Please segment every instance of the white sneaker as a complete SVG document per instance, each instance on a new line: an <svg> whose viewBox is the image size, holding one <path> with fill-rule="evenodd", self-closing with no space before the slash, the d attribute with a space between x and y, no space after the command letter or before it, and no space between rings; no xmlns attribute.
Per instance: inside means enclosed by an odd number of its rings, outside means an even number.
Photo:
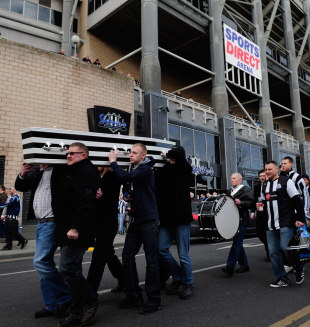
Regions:
<svg viewBox="0 0 310 327"><path fill-rule="evenodd" d="M280 279L278 279L278 280L270 284L270 287L274 288L285 287L289 286L289 283L286 282Z"/></svg>

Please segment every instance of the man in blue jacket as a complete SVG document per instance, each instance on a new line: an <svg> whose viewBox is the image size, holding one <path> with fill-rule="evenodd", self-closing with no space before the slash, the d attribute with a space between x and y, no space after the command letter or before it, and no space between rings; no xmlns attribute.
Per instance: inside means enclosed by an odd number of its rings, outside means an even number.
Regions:
<svg viewBox="0 0 310 327"><path fill-rule="evenodd" d="M116 162L119 150L110 153L109 158L113 171L123 183L129 183L130 192L132 197L132 218L128 229L122 256L126 279L126 290L127 296L119 305L120 308L130 308L142 305L143 300L139 283L135 260L135 256L139 251L142 244L144 248L147 265L146 269L145 290L149 301L144 305L141 313L146 314L152 313L161 309L161 302L158 259L158 232L159 222L154 187L154 175L152 169L154 162L146 157L147 149L143 144L133 144L130 155L130 160L131 166L128 172L119 167Z"/></svg>

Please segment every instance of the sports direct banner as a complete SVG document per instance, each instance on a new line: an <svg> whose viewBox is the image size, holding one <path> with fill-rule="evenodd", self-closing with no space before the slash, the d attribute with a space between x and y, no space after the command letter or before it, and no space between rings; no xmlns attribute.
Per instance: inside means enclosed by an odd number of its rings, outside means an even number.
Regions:
<svg viewBox="0 0 310 327"><path fill-rule="evenodd" d="M250 74L260 80L262 80L261 71L261 63L260 50L258 46L254 43L230 27L223 23L224 32L225 52L226 62Z"/></svg>

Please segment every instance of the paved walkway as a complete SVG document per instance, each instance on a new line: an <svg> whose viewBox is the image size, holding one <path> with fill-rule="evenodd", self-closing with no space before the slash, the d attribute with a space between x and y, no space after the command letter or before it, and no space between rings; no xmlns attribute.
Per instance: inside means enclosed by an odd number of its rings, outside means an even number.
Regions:
<svg viewBox="0 0 310 327"><path fill-rule="evenodd" d="M22 226L21 231L22 235L27 239L28 239L28 243L26 247L24 249L20 249L20 247L17 247L17 241L14 241L12 250L4 251L0 251L0 260L3 259L17 257L33 256L33 255L35 251L36 244L35 237L36 225L34 224L26 224ZM117 246L122 246L124 243L125 239L125 235L121 235L117 234L114 241L114 245ZM6 244L2 243L1 242L0 247L1 248Z"/></svg>

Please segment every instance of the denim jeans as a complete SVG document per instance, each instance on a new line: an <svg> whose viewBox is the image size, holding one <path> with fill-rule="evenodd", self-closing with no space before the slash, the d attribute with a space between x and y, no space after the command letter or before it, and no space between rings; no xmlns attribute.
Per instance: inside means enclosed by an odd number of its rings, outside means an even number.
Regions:
<svg viewBox="0 0 310 327"><path fill-rule="evenodd" d="M141 224L131 223L128 229L123 250L122 257L126 281L126 292L128 297L133 298L141 297L141 288L140 290L135 258L135 256L139 251L142 244L144 249L146 261L146 266L145 289L148 299L148 303L153 306L158 306L161 302L158 255L158 221L152 221Z"/></svg>
<svg viewBox="0 0 310 327"><path fill-rule="evenodd" d="M283 253L288 261L287 250L287 246L294 232L294 228L285 227L278 230L267 230L267 238L270 258L275 276L286 282L289 282L284 268ZM298 273L303 270L303 265L298 265L294 267Z"/></svg>
<svg viewBox="0 0 310 327"><path fill-rule="evenodd" d="M190 231L191 223L172 227L161 227L159 235L159 251L161 259L167 270L171 273L172 277L175 281L180 281L184 285L193 285L193 278L191 261L189 253L190 239ZM178 253L180 264L177 263L175 259L172 255L169 250L171 246L173 240L175 240L177 245Z"/></svg>
<svg viewBox="0 0 310 327"><path fill-rule="evenodd" d="M243 245L243 241L246 229L246 226L242 225L241 225L238 232L236 236L234 237L232 246L229 253L227 260L227 266L234 268L236 263L238 262L239 263L241 267L248 266L248 263L246 254Z"/></svg>
<svg viewBox="0 0 310 327"><path fill-rule="evenodd" d="M47 222L45 223L41 223L37 225L36 234L36 249L33 261L34 267L39 274L40 278L41 291L46 309L52 311L56 311L58 306L71 300L70 292L62 277L55 266L54 255L56 249L55 232L55 226L54 222Z"/></svg>
<svg viewBox="0 0 310 327"><path fill-rule="evenodd" d="M123 214L119 213L118 216L118 233L123 234L124 234L125 228L124 224L126 216L126 214Z"/></svg>
<svg viewBox="0 0 310 327"><path fill-rule="evenodd" d="M81 318L83 307L90 307L96 303L97 299L97 294L92 288L89 282L83 277L82 270L82 266L83 256L86 249L84 248L69 246L65 246L61 248L61 255L60 259L59 270L68 285L71 292L72 298L72 303L70 309L70 314L77 318L77 319Z"/></svg>

